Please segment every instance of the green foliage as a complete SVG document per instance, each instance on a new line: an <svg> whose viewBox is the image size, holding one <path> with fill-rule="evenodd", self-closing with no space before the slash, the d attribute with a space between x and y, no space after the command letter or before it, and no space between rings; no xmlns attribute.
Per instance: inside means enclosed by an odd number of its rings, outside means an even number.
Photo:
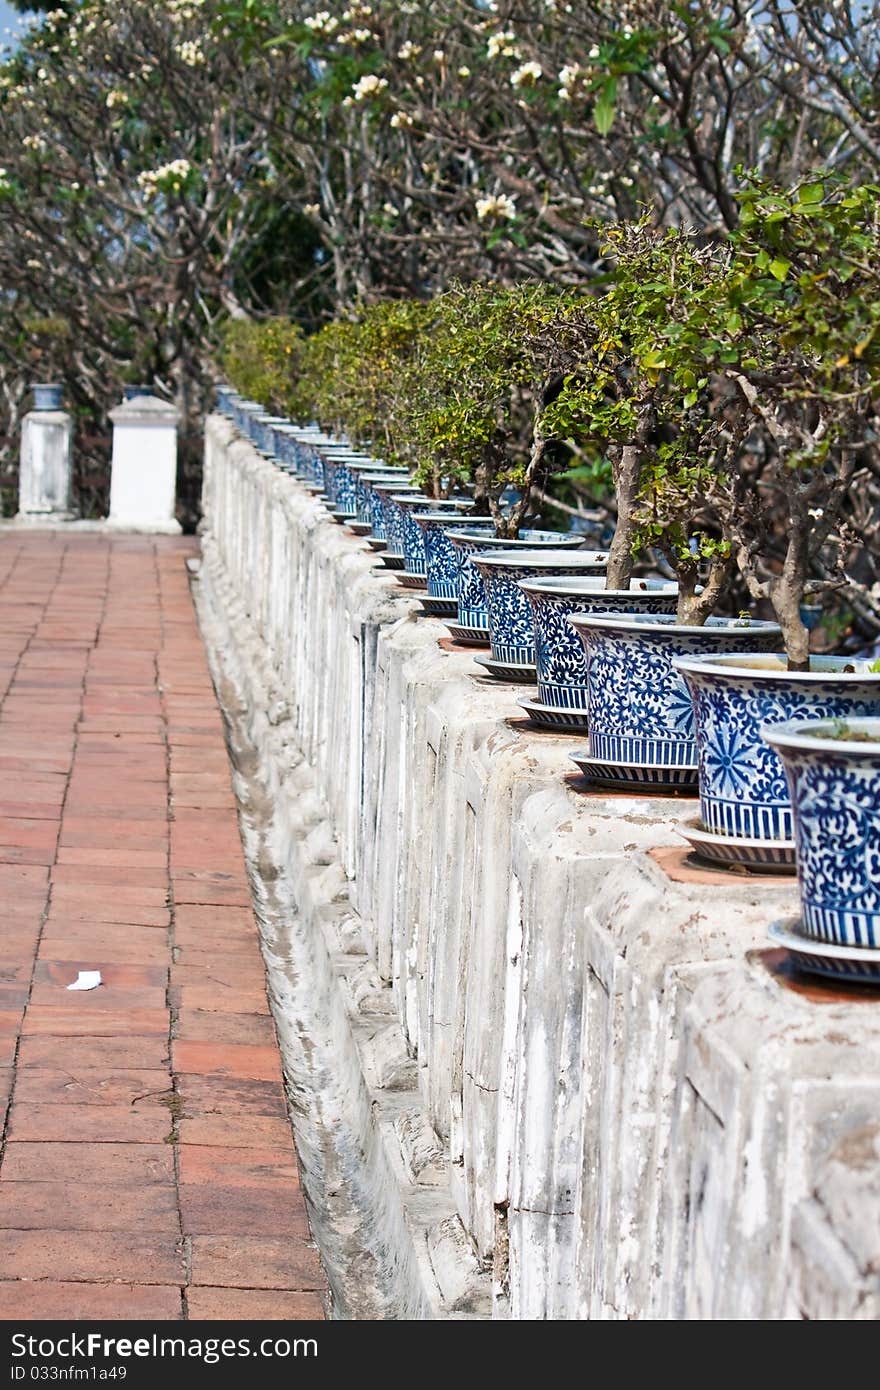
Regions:
<svg viewBox="0 0 880 1390"><path fill-rule="evenodd" d="M303 337L301 330L288 320L276 318L260 322L233 320L226 324L223 334L221 360L228 379L242 395L262 403L275 412L281 412L289 403L302 349Z"/></svg>

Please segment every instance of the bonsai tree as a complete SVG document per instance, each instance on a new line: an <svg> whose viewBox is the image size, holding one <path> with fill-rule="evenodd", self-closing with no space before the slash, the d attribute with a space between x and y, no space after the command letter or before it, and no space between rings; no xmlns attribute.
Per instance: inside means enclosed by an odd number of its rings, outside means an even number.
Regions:
<svg viewBox="0 0 880 1390"><path fill-rule="evenodd" d="M296 325L285 319L275 318L259 322L237 319L228 321L223 331L221 347L221 361L228 380L243 395L262 404L273 412L282 413L287 403L292 377L297 370L302 349L303 335Z"/></svg>
<svg viewBox="0 0 880 1390"><path fill-rule="evenodd" d="M724 519L738 568L754 598L768 599L781 626L791 669L805 669L809 662L809 636L803 605L833 590L846 590L848 599L858 594L861 612L880 631L880 601L874 586L880 574L879 552L863 554L859 532L863 498L874 498L866 521L877 534L880 469L878 394L880 383L880 188L872 185L837 191L815 181L782 194L757 181L742 195L743 213L726 300L734 320L742 318L742 347L735 363L721 363L754 427L759 430L765 457L759 487L747 493L736 473L725 495ZM852 568L867 559L867 582L857 580Z"/></svg>
<svg viewBox="0 0 880 1390"><path fill-rule="evenodd" d="M540 427L542 412L555 387L556 367L547 351L547 326L560 317L572 297L545 285L525 284L508 290L494 285L457 285L434 300L406 374L406 403L399 422L412 452L418 481L437 492L446 480L456 480L473 485L476 511L493 516L497 536L515 538L534 503L534 495L554 472L565 466L567 456Z"/></svg>
<svg viewBox="0 0 880 1390"><path fill-rule="evenodd" d="M628 587L639 552L650 546L663 554L679 582L678 620L699 625L712 613L725 589L733 562L729 540L713 522L709 502L736 442L725 422L711 407L711 386L694 323L713 306L730 267L727 249L701 245L692 233L654 230L644 221L610 227L603 250L612 268L608 288L602 298L584 302L553 325L563 386L541 414L540 427L544 435L571 442L576 448L608 456L616 495L617 524L611 547L606 583L612 590Z"/></svg>
<svg viewBox="0 0 880 1390"><path fill-rule="evenodd" d="M856 527L878 527L878 430L876 395L880 370L880 234L876 214L878 191L872 185L837 193L816 182L784 192L755 181L742 193L742 223L708 291L691 295L686 316L659 327L659 361L685 420L696 407L704 414L692 427L704 453L690 453L687 425L642 476L635 522L642 538L658 532L668 552L690 544L699 556L712 547L737 569L751 598L768 602L781 628L791 670L809 665L810 636L804 608L835 589L857 597L862 616L880 628L877 596L871 592L880 560L863 553ZM865 572L860 581L851 572L855 564ZM720 571L709 564L709 582Z"/></svg>
<svg viewBox="0 0 880 1390"><path fill-rule="evenodd" d="M879 560L859 554L855 526L879 528L876 396L878 365L878 269L877 189L868 187L831 194L815 182L784 193L754 182L743 193L742 227L723 248L707 248L689 233L653 231L644 224L609 229L607 250L616 252L611 287L586 318L568 324L568 372L563 390L544 415L543 428L605 449L612 460L619 518L608 573L609 586L624 587L638 551L649 545L662 552L679 580L679 622L703 623L737 574L752 598L768 602L779 622L792 669L809 664L809 636L803 604L844 585L872 631L880 626L875 590ZM854 560L866 571L859 581L849 572Z"/></svg>

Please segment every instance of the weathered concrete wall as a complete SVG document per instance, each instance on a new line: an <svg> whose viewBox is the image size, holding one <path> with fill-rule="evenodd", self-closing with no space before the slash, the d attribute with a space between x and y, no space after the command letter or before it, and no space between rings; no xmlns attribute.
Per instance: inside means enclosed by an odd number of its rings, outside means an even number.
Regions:
<svg viewBox="0 0 880 1390"><path fill-rule="evenodd" d="M572 776L571 739L531 731L520 718L515 688L490 682L468 655L438 645L447 632L376 567L373 553L327 518L317 502L214 417L207 427L203 593L222 635L214 642L270 804L272 873L285 878L314 979L308 1006L336 1050L341 1090L336 1178L359 1210L382 1292L371 1315L545 1317L877 1316L880 1219L878 1180L880 1002L795 987L764 947L767 924L797 904L791 880L667 872L679 843L674 824L697 810L695 800L590 792ZM309 1048L288 1049L298 1106L318 1109L308 1087L332 1084L330 1070L309 1073ZM302 1034L302 1001L280 973L274 994L282 1036ZM326 1162L315 1142L303 1157L320 1239Z"/></svg>

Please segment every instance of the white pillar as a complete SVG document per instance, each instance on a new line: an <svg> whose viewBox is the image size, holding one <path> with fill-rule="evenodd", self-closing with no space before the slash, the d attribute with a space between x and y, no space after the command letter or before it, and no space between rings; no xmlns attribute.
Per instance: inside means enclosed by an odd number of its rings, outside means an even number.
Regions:
<svg viewBox="0 0 880 1390"><path fill-rule="evenodd" d="M181 529L175 517L178 412L173 405L154 397L138 396L109 412L113 427L113 443L109 526L125 530L179 534Z"/></svg>
<svg viewBox="0 0 880 1390"><path fill-rule="evenodd" d="M72 451L73 425L71 416L60 410L33 410L24 417L21 435L18 520L42 524L66 521L71 518Z"/></svg>

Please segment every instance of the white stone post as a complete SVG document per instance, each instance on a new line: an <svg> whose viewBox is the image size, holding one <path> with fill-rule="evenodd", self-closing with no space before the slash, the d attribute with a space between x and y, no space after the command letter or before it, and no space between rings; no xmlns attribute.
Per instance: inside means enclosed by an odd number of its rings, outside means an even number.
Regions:
<svg viewBox="0 0 880 1390"><path fill-rule="evenodd" d="M124 530L178 534L182 531L175 517L178 412L173 405L154 397L137 396L109 412L113 427L113 443L109 526Z"/></svg>
<svg viewBox="0 0 880 1390"><path fill-rule="evenodd" d="M37 410L30 411L23 419L21 436L18 520L38 524L61 522L71 519L72 452L73 424L71 416L61 409Z"/></svg>

